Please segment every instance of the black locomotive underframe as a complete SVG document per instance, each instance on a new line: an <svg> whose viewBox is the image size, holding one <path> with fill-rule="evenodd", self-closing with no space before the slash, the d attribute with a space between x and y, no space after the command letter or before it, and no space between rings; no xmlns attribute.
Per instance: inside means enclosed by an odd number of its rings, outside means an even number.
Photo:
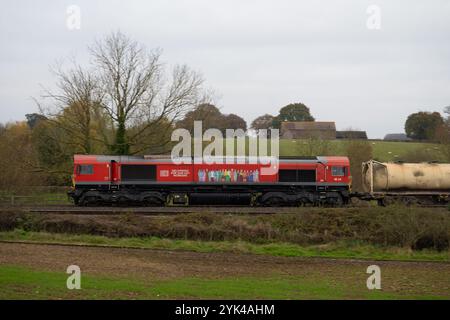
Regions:
<svg viewBox="0 0 450 320"><path fill-rule="evenodd" d="M138 183L134 184L111 185L107 184L90 184L76 185L75 189L68 193L76 205L94 205L129 204L154 206L175 205L252 205L256 206L261 205L271 206L288 205L315 205L326 204L339 206L345 204L349 201L349 193L348 186L344 184L334 184L330 185L313 183L274 183L266 184L260 183L240 185L236 184L201 184L155 183L149 184Z"/></svg>

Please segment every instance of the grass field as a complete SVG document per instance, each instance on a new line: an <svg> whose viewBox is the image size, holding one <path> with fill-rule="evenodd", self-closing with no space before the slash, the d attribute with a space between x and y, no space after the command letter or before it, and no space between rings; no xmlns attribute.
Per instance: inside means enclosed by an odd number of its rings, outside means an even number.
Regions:
<svg viewBox="0 0 450 320"><path fill-rule="evenodd" d="M29 189L18 192L0 192L0 206L15 206L20 205L25 206L48 205L68 205L74 203L67 197L67 192L69 188L58 188L61 190L56 190L52 192L33 191Z"/></svg>
<svg viewBox="0 0 450 320"><path fill-rule="evenodd" d="M421 142L403 142L376 140L361 140L367 142L372 148L373 158L379 161L391 161L400 160L413 161L408 159L418 153L422 153L421 157L426 157L428 161L434 160L441 161L446 161L441 151L441 145L435 143ZM334 155L347 156L346 146L354 140L331 140L309 139L279 139L279 152L280 156L302 156L325 155ZM226 143L224 140L223 145L223 154L226 154ZM246 152L248 153L249 142L246 139ZM237 150L237 144L235 141L234 146L235 153ZM210 142L203 142L204 148ZM270 139L268 142L268 150L270 150Z"/></svg>
<svg viewBox="0 0 450 320"><path fill-rule="evenodd" d="M123 278L110 278L94 276L82 276L81 290L68 290L65 286L68 275L63 272L57 272L39 271L16 266L0 266L0 299L180 299L187 298L196 299L200 298L207 299L354 299L444 299L449 298L441 295L415 293L411 294L379 291L370 291L358 285L353 285L331 278L323 277L319 278L311 277L306 278L293 276L243 277L214 279L194 278L186 278L162 281L140 281Z"/></svg>
<svg viewBox="0 0 450 320"><path fill-rule="evenodd" d="M66 246L0 243L0 254L4 256L0 263L0 299L450 299L450 268L447 263L379 261L368 261L340 259L324 259L287 257L277 257L230 253L204 253L158 250ZM367 273L366 268L373 264L379 265L382 271L382 290L368 290L366 286ZM69 264L79 265L81 269L81 290L67 290L66 285L67 275L65 271Z"/></svg>
<svg viewBox="0 0 450 320"><path fill-rule="evenodd" d="M442 154L440 152L440 144L413 142L401 142L379 141L367 141L372 146L373 158L379 161L392 161L404 159L409 157L416 152L426 152L431 160L445 161ZM287 156L293 156L310 155L311 151L319 151L325 149L329 155L347 155L345 149L346 143L349 141L343 140L334 140L315 142L317 141L281 139L280 142L280 155ZM316 148L310 146L316 143L324 143L321 148Z"/></svg>
<svg viewBox="0 0 450 320"><path fill-rule="evenodd" d="M447 244L449 216L445 209L393 207L389 208L304 208L296 214L262 215L242 215L192 214L156 217L141 217L127 214L113 217L106 216L40 215L11 213L0 216L0 270L0 299L254 299L450 299L450 251L444 246L442 250L430 249L413 250L411 246L419 238L427 235L426 239L440 239L438 243ZM366 268L374 263L382 268L382 290L369 291L366 286ZM82 271L82 290L66 290L66 267L72 264L79 265ZM168 237L156 237L152 233L166 234Z"/></svg>
<svg viewBox="0 0 450 320"><path fill-rule="evenodd" d="M414 251L408 248L390 247L385 247L349 241L344 241L322 245L303 246L290 243L277 242L266 244L256 244L244 241L200 241L165 239L156 237L114 238L102 236L59 234L43 232L29 232L21 230L6 232L0 232L0 240L7 241L23 241L33 243L57 243L81 245L110 246L121 248L139 248L189 251L206 253L217 252L222 252L252 254L289 257L314 257L348 259L354 258L361 259L407 261L450 261L450 250L439 252L433 250Z"/></svg>

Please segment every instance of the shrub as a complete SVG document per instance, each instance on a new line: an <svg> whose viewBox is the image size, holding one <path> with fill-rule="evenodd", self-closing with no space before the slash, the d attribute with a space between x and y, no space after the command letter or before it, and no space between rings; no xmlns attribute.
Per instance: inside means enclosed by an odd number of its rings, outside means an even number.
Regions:
<svg viewBox="0 0 450 320"><path fill-rule="evenodd" d="M44 231L58 233L102 235L112 237L149 237L154 236L164 238L213 241L234 240L242 240L256 243L289 242L303 245L324 244L343 241L363 242L383 246L409 247L414 250L430 249L439 250L448 250L450 240L450 216L445 208L421 208L399 206L363 208L299 208L298 213L267 215L222 215L210 213L194 214L185 214L173 216L160 216L149 219L138 215L100 216L54 215L43 215L2 213L0 217L0 230L5 231L19 228L30 231Z"/></svg>

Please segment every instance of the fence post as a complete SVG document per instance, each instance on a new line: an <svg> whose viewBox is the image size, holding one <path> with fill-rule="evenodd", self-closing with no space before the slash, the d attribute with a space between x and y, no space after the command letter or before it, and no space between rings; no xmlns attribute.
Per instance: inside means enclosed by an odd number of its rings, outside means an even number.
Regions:
<svg viewBox="0 0 450 320"><path fill-rule="evenodd" d="M14 206L15 202L15 198L13 194L11 197L11 205Z"/></svg>

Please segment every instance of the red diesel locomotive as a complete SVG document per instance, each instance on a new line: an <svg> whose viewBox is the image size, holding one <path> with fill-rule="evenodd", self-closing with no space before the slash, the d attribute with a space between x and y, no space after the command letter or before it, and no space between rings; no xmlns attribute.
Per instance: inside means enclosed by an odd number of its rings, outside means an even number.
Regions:
<svg viewBox="0 0 450 320"><path fill-rule="evenodd" d="M153 206L176 205L246 205L259 206L300 205L319 205L323 204L339 206L348 202L351 180L348 157L324 156L301 158L279 158L278 169L271 174L263 174L262 170L271 164L250 163L248 159L244 159L244 163L209 164L205 163L176 164L168 157L144 156L74 155L73 189L68 193L76 205L138 205Z"/></svg>

